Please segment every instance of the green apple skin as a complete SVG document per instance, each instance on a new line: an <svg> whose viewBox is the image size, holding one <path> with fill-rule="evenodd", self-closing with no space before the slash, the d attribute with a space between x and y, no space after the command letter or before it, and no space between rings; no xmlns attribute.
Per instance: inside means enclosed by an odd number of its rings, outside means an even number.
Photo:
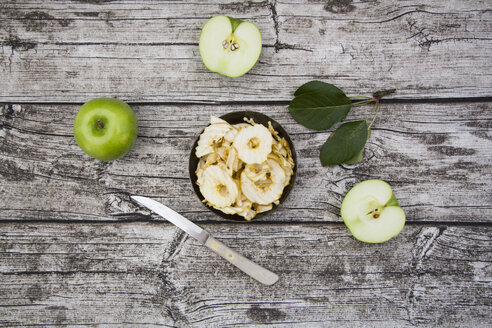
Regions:
<svg viewBox="0 0 492 328"><path fill-rule="evenodd" d="M261 53L262 45L262 40L260 31L254 23L222 15L217 15L208 20L202 28L199 39L199 49L200 55L204 64L209 70L232 78L239 77L247 73L256 63ZM237 44L237 48L231 46Z"/></svg>
<svg viewBox="0 0 492 328"><path fill-rule="evenodd" d="M389 184L384 181L374 179L361 182L353 187L346 195L341 206L341 215L345 224L354 237L360 241L368 243L380 243L388 241L399 234L402 230L405 224L405 213L401 208Z"/></svg>
<svg viewBox="0 0 492 328"><path fill-rule="evenodd" d="M129 152L133 146L137 137L138 129L138 123L137 118L134 112L128 104L120 100L112 98L95 98L82 105L77 114L74 123L74 136L77 143L81 149L91 157L104 161L111 161L120 158Z"/></svg>

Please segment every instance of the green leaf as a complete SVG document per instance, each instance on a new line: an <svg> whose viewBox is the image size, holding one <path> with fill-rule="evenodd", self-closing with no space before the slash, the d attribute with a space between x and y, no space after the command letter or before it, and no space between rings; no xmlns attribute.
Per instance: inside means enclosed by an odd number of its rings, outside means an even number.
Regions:
<svg viewBox="0 0 492 328"><path fill-rule="evenodd" d="M334 88L340 92L343 93L343 91L342 91L333 85L325 82L319 81L313 80L315 81L311 81L304 84L295 91L294 96L298 96L304 93L314 92L319 91L324 92L322 91L327 91L328 88Z"/></svg>
<svg viewBox="0 0 492 328"><path fill-rule="evenodd" d="M364 149L360 149L362 150L354 157L344 162L344 164L348 164L351 165L356 164L362 161L363 159L363 153Z"/></svg>
<svg viewBox="0 0 492 328"><path fill-rule="evenodd" d="M363 159L363 154L364 148L362 148L358 154L354 157L343 163L345 164L349 164L351 165L356 164L362 161ZM369 128L368 130L368 134L367 139L369 139L371 134L371 130Z"/></svg>
<svg viewBox="0 0 492 328"><path fill-rule="evenodd" d="M350 100L343 91L333 85L319 81L311 81L301 86L295 93L295 97L291 102L289 106L289 110L293 118L299 123L308 128L315 130L322 130L330 128L334 124L344 119L347 115L351 108L352 104Z"/></svg>
<svg viewBox="0 0 492 328"><path fill-rule="evenodd" d="M368 127L365 120L343 123L328 139L322 147L320 155L320 159L323 166L336 165L344 163L352 159L360 153L364 146L368 137Z"/></svg>

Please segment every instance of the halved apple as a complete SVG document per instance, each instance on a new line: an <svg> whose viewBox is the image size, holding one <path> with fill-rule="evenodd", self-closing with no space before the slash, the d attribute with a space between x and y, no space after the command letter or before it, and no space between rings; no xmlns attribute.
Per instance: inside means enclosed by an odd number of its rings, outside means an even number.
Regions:
<svg viewBox="0 0 492 328"><path fill-rule="evenodd" d="M399 234L405 225L405 214L398 203L389 184L384 181L375 179L364 181L354 186L346 195L341 206L341 215L345 224L355 238L363 242L372 243L381 243L389 240Z"/></svg>
<svg viewBox="0 0 492 328"><path fill-rule="evenodd" d="M222 15L218 15L213 17L206 22L202 29L199 40L199 49L202 60L205 66L210 70L229 77L238 77L243 75L249 71L255 64L260 56L262 45L261 33L255 24Z"/></svg>

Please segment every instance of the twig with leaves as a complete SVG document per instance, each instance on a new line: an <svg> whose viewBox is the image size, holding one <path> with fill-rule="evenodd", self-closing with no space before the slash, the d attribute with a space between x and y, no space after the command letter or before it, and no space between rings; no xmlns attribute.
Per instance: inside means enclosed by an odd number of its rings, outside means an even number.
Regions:
<svg viewBox="0 0 492 328"><path fill-rule="evenodd" d="M368 97L362 96L353 98L363 98L363 100L353 103L345 94L342 90L331 84L319 81L311 81L298 88L294 94L295 98L291 102L289 106L289 110L293 118L299 123L308 128L315 130L324 130L329 129L332 125L345 119L350 110L354 106L359 106L371 103L375 103L371 112L365 120L349 122L340 125L330 136L322 147L320 155L320 159L323 166L343 164L355 164L359 162L363 159L363 149L370 134L371 128L379 112L379 103L381 98L395 92L395 89L378 91L374 93L372 97ZM372 116L372 119L368 126L367 122Z"/></svg>

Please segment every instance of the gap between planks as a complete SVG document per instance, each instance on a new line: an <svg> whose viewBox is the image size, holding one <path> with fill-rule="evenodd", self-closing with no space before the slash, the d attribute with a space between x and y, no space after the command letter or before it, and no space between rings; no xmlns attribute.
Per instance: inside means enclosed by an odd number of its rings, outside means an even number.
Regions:
<svg viewBox="0 0 492 328"><path fill-rule="evenodd" d="M29 219L0 219L0 225L20 224L65 224L84 225L103 224L120 225L136 223L149 223L176 227L174 225L163 218L156 220L143 217L143 215L136 215L144 218L133 218L113 220L100 220L96 221L92 220L55 219L51 220L41 219L37 220ZM328 221L286 221L264 221L258 220L239 222L209 220L195 222L200 226L215 225L265 225L271 226L294 225L300 226L304 225L339 226L345 226L344 222ZM457 227L492 227L492 222L482 221L469 222L451 221L421 221L407 220L404 226L434 226Z"/></svg>
<svg viewBox="0 0 492 328"><path fill-rule="evenodd" d="M291 101L285 101L276 100L272 101L205 101L201 102L193 101L181 102L151 101L147 102L143 101L127 101L128 104L136 106L151 106L153 105L158 106L167 105L171 106L188 105L208 105L212 106L243 105L257 106L268 105L283 105L288 106ZM434 104L457 103L474 103L478 102L483 103L492 102L492 96L485 97L472 97L440 98L418 98L414 99L410 98L382 98L380 101L381 104ZM0 102L0 106L3 105L81 105L85 102L56 102L34 101L31 102L21 101L19 102Z"/></svg>

